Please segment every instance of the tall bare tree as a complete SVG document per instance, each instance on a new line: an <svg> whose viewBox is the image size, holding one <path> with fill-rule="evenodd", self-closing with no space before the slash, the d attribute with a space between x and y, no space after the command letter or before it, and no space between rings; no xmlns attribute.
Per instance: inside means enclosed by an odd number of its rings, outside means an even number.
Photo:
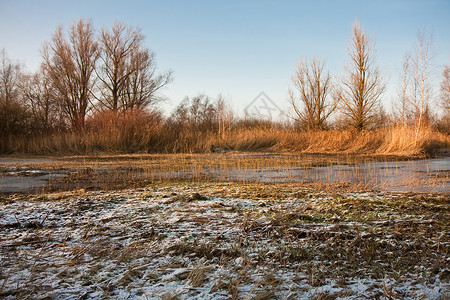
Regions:
<svg viewBox="0 0 450 300"><path fill-rule="evenodd" d="M442 80L440 84L440 105L443 109L443 113L440 119L437 124L438 125L438 129L449 134L450 134L450 65L445 65L442 74Z"/></svg>
<svg viewBox="0 0 450 300"><path fill-rule="evenodd" d="M293 84L299 94L298 99L292 90L289 90L289 101L296 115L296 120L300 123L303 128L310 130L325 129L327 125L326 121L336 108L336 102L331 100L329 96L332 89L331 82L331 76L324 72L324 63L317 59L311 59L308 63L305 59L301 59L297 66L294 74L291 78Z"/></svg>
<svg viewBox="0 0 450 300"><path fill-rule="evenodd" d="M91 21L81 19L77 22L73 23L68 32L68 40L66 37L61 26L58 27L52 37L51 41L45 44L43 50L43 66L57 92L57 98L62 102L64 110L71 122L73 128L77 130L83 130L85 125L85 118L91 103L92 94L92 90L94 83L94 78L93 74L99 54L99 47L94 35L94 31Z"/></svg>
<svg viewBox="0 0 450 300"><path fill-rule="evenodd" d="M401 78L401 84L398 95L398 102L394 103L394 112L395 122L399 124L406 125L409 118L410 100L408 93L408 89L411 83L409 74L410 64L410 55L406 54L403 59Z"/></svg>
<svg viewBox="0 0 450 300"><path fill-rule="evenodd" d="M24 131L26 127L25 124L27 121L27 111L21 100L21 94L20 83L23 75L20 64L14 62L7 56L6 52L3 48L0 52L0 136L6 136L20 133Z"/></svg>
<svg viewBox="0 0 450 300"><path fill-rule="evenodd" d="M426 114L428 111L429 102L432 96L432 89L429 80L430 67L433 56L432 36L422 32L418 32L416 44L414 46L414 51L411 57L411 66L410 71L413 83L411 91L411 99L414 111L414 116L415 124L418 129L423 125Z"/></svg>
<svg viewBox="0 0 450 300"><path fill-rule="evenodd" d="M442 104L445 110L450 113L450 66L446 65L444 68L443 74L443 78L441 82L441 94Z"/></svg>
<svg viewBox="0 0 450 300"><path fill-rule="evenodd" d="M139 48L144 38L140 32L119 22L114 22L111 31L104 28L101 30L100 37L101 53L100 58L102 62L98 69L98 73L101 84L101 93L100 102L108 109L116 111L123 108L126 87L130 74L136 71L131 66L130 61L131 55L135 50Z"/></svg>
<svg viewBox="0 0 450 300"><path fill-rule="evenodd" d="M100 102L107 108L116 111L129 109L138 107L142 108L158 100L157 91L162 87L171 81L171 73L168 72L162 75L156 75L154 56L143 44L144 37L139 30L125 25L121 23L115 22L112 27L112 30L102 29L100 34L101 52L101 59L102 63L98 72L101 85L101 97L99 97Z"/></svg>
<svg viewBox="0 0 450 300"><path fill-rule="evenodd" d="M24 99L32 115L32 126L34 131L39 131L43 133L51 132L54 129L62 127L64 123L64 119L62 115L61 103L57 101L55 96L56 92L44 70L24 77L22 84L22 91Z"/></svg>
<svg viewBox="0 0 450 300"><path fill-rule="evenodd" d="M139 108L141 109L158 102L162 99L158 92L162 88L172 81L172 72L170 71L160 74L156 74L156 64L154 58L154 54L145 48L139 48L131 56L130 64L134 70L129 76L127 81L124 102L124 109L132 109Z"/></svg>
<svg viewBox="0 0 450 300"><path fill-rule="evenodd" d="M353 34L351 40L351 45L347 51L350 57L351 61L350 65L345 68L349 76L343 80L341 89L336 94L337 99L342 103L343 112L349 119L351 126L358 130L362 130L371 126L377 118L376 114L379 110L380 100L381 96L385 89L385 85L378 69L374 65L373 44L362 30L358 22L351 26L353 27Z"/></svg>
<svg viewBox="0 0 450 300"><path fill-rule="evenodd" d="M230 106L226 101L222 95L219 95L216 101L215 102L216 111L216 115L218 126L218 132L220 137L223 138L225 137L225 133L230 130L234 119L232 108Z"/></svg>

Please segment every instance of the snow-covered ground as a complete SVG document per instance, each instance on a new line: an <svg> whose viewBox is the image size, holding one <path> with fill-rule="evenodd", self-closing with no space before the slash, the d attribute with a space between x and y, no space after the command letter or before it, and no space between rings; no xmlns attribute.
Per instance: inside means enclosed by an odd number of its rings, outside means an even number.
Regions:
<svg viewBox="0 0 450 300"><path fill-rule="evenodd" d="M32 298L62 299L114 298L119 299L371 299L447 299L450 295L449 246L449 199L443 196L360 193L345 193L335 194L304 189L250 184L180 184L153 186L145 189L105 192L69 192L30 196L20 195L3 196L0 205L0 297L6 299Z"/></svg>

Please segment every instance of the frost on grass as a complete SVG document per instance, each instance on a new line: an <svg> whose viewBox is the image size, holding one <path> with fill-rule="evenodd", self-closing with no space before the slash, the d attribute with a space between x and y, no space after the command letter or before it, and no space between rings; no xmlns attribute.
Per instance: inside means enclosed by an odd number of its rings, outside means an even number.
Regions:
<svg viewBox="0 0 450 300"><path fill-rule="evenodd" d="M126 191L62 193L37 196L4 196L0 204L0 297L7 299L26 298L60 298L71 299L88 298L199 299L294 299L351 298L445 299L449 296L450 278L449 261L449 201L445 196L360 193L327 193L283 185L273 186L221 184L187 185L181 184Z"/></svg>

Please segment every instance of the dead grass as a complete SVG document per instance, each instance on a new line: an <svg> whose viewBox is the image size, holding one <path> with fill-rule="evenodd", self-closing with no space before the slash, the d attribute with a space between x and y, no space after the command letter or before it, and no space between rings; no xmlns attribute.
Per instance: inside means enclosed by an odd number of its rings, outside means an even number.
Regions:
<svg viewBox="0 0 450 300"><path fill-rule="evenodd" d="M256 128L237 127L221 133L207 129L196 132L177 128L167 127L160 122L152 121L150 116L127 116L120 121L105 120L82 133L69 132L27 137L18 137L5 141L7 153L68 155L66 154L135 153L206 153L214 149L222 151L266 151L308 153L385 155L433 155L441 150L450 148L450 135L434 131L428 127L422 128L418 131L414 128L406 126L397 126L360 132L348 130L305 131L299 132L289 128L278 128L274 127L264 128Z"/></svg>
<svg viewBox="0 0 450 300"><path fill-rule="evenodd" d="M207 277L208 271L212 268L210 267L202 265L204 264L199 264L192 269L187 278L190 284L194 287L198 287L202 285L207 279Z"/></svg>
<svg viewBox="0 0 450 300"><path fill-rule="evenodd" d="M252 141L252 147L255 149L266 149L278 151L291 151L300 153L349 154L384 155L414 156L423 155L436 154L439 149L446 149L450 148L450 136L434 131L430 128L424 128L417 133L415 129L410 127L393 126L389 128L380 129L360 132L345 130L313 131L300 132L271 130L267 131L239 132L223 144L225 148L235 149L240 150L241 141Z"/></svg>
<svg viewBox="0 0 450 300"><path fill-rule="evenodd" d="M166 292L166 293L162 295L160 299L163 300L178 300L180 295L180 293L172 292L173 291L170 291Z"/></svg>
<svg viewBox="0 0 450 300"><path fill-rule="evenodd" d="M427 154L436 154L439 149L446 149L450 148L450 135L445 134L434 131L430 128L426 127L418 131L414 128L406 126L395 126L385 130L383 142L377 150L377 154L392 154L408 156L410 155Z"/></svg>
<svg viewBox="0 0 450 300"><path fill-rule="evenodd" d="M155 299L183 299L190 296L199 298L214 294L233 299L294 299L298 298L333 299L340 297L373 298L420 298L420 288L447 287L449 273L445 261L449 253L449 199L445 195L362 193L338 191L330 193L296 184L219 183L187 184L166 184L150 185L147 189L109 192L86 192L67 198L64 193L48 194L45 201L38 195L21 196L11 195L2 205L2 216L7 223L0 227L2 235L0 250L2 254L0 284L0 295L7 297L30 296L36 298L51 296L52 289L59 289L52 296L69 297L64 293L69 283L73 293L85 293L90 297L111 297L119 292L143 293ZM359 277L369 289L355 290L355 280ZM41 220L42 227L25 227L34 220ZM190 201L171 201L178 196L182 199L197 198ZM439 290L442 300L448 293L444 290ZM400 294L397 286L403 286L404 294ZM4 216L17 215L16 219ZM322 290L328 285L332 290ZM53 286L46 286L51 279Z"/></svg>

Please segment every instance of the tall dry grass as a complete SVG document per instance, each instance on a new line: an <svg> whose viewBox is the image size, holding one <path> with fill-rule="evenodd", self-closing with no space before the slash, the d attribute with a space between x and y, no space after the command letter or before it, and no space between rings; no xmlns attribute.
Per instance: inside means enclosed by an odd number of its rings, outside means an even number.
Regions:
<svg viewBox="0 0 450 300"><path fill-rule="evenodd" d="M377 153L382 154L412 155L419 154L429 154L433 155L442 150L450 150L450 135L433 130L431 127L425 127L418 130L416 128L405 126L393 126L393 127L386 129L384 141Z"/></svg>
<svg viewBox="0 0 450 300"><path fill-rule="evenodd" d="M87 129L83 132L63 132L45 135L3 138L1 150L5 153L13 153L55 155L112 153L110 154L129 153L206 153L218 148L222 150L239 151L262 151L333 154L398 155L406 156L434 154L443 149L450 149L450 135L435 131L429 127L423 128L417 132L415 128L406 126L394 126L387 128L359 132L348 130L298 131L293 129L273 126L234 126L227 130L219 132L214 125L199 125L195 127L185 124L167 122L160 114L138 111L132 111L125 114L104 113L99 114L87 121Z"/></svg>
<svg viewBox="0 0 450 300"><path fill-rule="evenodd" d="M397 155L405 156L424 155L431 155L435 154L441 150L450 149L450 135L437 132L433 130L429 127L423 128L417 133L416 129L406 126L394 126L387 128L364 131L361 132L349 130L306 131L300 132L292 130L237 130L231 133L218 143L225 149L246 150L265 150L286 152L338 154Z"/></svg>

